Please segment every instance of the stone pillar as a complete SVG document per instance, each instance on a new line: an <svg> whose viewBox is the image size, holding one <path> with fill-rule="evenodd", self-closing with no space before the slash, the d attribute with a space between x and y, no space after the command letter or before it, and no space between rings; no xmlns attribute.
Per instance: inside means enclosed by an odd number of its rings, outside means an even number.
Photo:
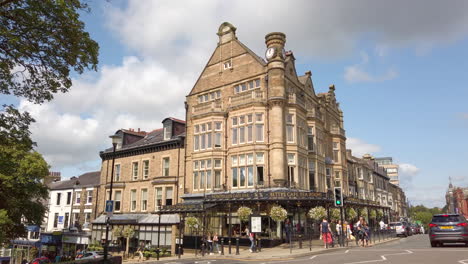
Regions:
<svg viewBox="0 0 468 264"><path fill-rule="evenodd" d="M270 110L268 120L269 118L270 140L270 154L271 166L270 171L273 181L273 186L285 186L287 179L286 152L285 151L285 112L286 92L284 72L284 58L285 60L284 46L286 39L285 34L277 32L266 35L267 56L268 64L268 102Z"/></svg>

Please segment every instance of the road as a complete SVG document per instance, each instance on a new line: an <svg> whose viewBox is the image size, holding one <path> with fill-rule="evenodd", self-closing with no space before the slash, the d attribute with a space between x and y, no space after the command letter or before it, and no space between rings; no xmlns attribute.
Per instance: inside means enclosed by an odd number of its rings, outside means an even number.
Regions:
<svg viewBox="0 0 468 264"><path fill-rule="evenodd" d="M457 264L468 264L468 249L463 245L451 245L443 247L431 248L427 235L417 235L406 238L403 238L395 241L371 247L363 248L353 248L310 256L281 260L267 261L269 260L255 260L251 259L247 260L233 259L226 258L222 259L191 260L163 261L158 263L171 264L233 264L241 263L280 264L285 263L300 264L304 263L311 264L365 264L369 263L398 264L406 263L411 264L448 264L452 263Z"/></svg>

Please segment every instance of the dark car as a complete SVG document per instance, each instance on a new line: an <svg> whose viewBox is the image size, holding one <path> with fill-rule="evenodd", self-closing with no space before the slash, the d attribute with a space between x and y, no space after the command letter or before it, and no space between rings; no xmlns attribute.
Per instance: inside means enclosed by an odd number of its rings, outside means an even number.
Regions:
<svg viewBox="0 0 468 264"><path fill-rule="evenodd" d="M455 214L439 214L433 216L431 223L429 225L429 235L431 246L435 247L439 245L443 245L445 243L463 243L468 246L468 223L463 215Z"/></svg>

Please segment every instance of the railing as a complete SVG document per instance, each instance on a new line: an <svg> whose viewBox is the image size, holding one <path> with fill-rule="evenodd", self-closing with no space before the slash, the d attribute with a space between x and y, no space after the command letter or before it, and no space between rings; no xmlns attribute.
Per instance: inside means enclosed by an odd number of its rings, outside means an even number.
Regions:
<svg viewBox="0 0 468 264"><path fill-rule="evenodd" d="M196 115L197 114L202 114L211 112L216 111L221 111L222 109L222 103L220 99L210 102L199 104L192 107L192 113Z"/></svg>
<svg viewBox="0 0 468 264"><path fill-rule="evenodd" d="M254 90L252 91L244 92L230 97L229 100L231 106L246 104L254 102L259 102L265 99L264 94L262 91L258 90Z"/></svg>

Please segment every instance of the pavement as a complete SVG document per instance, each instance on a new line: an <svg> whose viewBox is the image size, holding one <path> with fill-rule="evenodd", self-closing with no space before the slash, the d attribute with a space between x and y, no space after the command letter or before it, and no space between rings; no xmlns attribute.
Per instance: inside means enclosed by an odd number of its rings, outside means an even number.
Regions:
<svg viewBox="0 0 468 264"><path fill-rule="evenodd" d="M308 257L321 254L327 254L352 249L363 248L356 246L355 241L349 241L348 246L343 248L341 247L324 248L321 240L313 240L311 246L308 240L302 243L302 249L299 249L299 245L298 242L294 242L291 249L289 244L285 244L272 248L264 248L259 252L251 253L247 247L241 247L239 251L239 255L235 255L235 247L232 247L232 254L228 254L228 247L225 247L225 255L218 254L201 256L200 254L195 255L193 249L192 251L186 250L180 259L176 256L160 258L159 262L153 259L140 262L136 260L127 260L123 262L130 264L133 263L153 263L155 262L172 264L181 263L194 263L198 264L219 263L230 263L250 261L251 262L272 262L287 262L299 258ZM380 240L372 241L372 246L399 240L399 238L393 237L386 240Z"/></svg>

